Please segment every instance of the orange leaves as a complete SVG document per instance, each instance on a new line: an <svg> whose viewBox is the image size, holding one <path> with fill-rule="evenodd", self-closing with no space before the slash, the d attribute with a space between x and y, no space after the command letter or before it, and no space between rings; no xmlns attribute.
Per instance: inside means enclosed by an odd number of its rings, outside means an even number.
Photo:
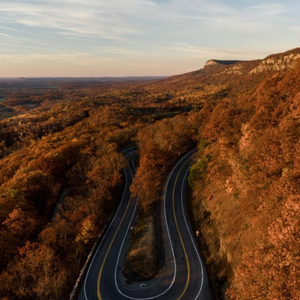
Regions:
<svg viewBox="0 0 300 300"><path fill-rule="evenodd" d="M299 278L298 274L300 266L299 255L299 229L300 225L299 220L299 196L291 196L286 200L279 213L278 217L272 222L267 222L267 227L264 233L265 235L264 243L261 243L254 247L244 250L242 262L238 266L235 273L235 278L232 284L231 295L239 295L240 299L249 299L249 295L254 298L264 293L264 299L273 300L273 299L294 300L299 299ZM261 214L265 213L262 210Z"/></svg>
<svg viewBox="0 0 300 300"><path fill-rule="evenodd" d="M80 148L82 147L81 143L70 142L65 144L57 150L40 156L37 161L37 167L50 175L55 177L57 179L64 177L65 173L77 162L79 154Z"/></svg>
<svg viewBox="0 0 300 300"><path fill-rule="evenodd" d="M89 243L91 241L95 240L99 231L99 229L95 224L97 221L97 219L95 215L91 215L82 221L80 228L80 231L75 240L77 242L82 242L85 244Z"/></svg>
<svg viewBox="0 0 300 300"><path fill-rule="evenodd" d="M4 289L8 295L13 293L20 298L27 298L45 299L56 298L61 295L61 287L65 285L67 279L65 270L60 267L60 261L52 249L47 246L40 244L27 242L26 245L19 250L19 257L15 264L9 270L1 274L0 277L3 284L0 289L0 294L2 294ZM59 265L60 272L56 273Z"/></svg>
<svg viewBox="0 0 300 300"><path fill-rule="evenodd" d="M131 189L134 195L138 195L144 210L146 210L153 202L157 200L160 194L160 188L163 182L163 175L167 170L180 155L188 150L191 146L194 132L191 129L187 116L181 115L170 119L166 119L159 121L152 125L150 125L139 131L138 135L138 139L140 151L140 164L133 182Z"/></svg>
<svg viewBox="0 0 300 300"><path fill-rule="evenodd" d="M10 213L8 217L3 223L3 224L7 229L8 232L14 235L21 237L27 236L35 230L36 228L37 223L36 216L32 215L33 214L25 213L22 209L18 208L16 208Z"/></svg>
<svg viewBox="0 0 300 300"><path fill-rule="evenodd" d="M87 177L93 182L94 187L98 188L103 186L108 187L115 187L119 183L121 179L120 172L125 165L125 161L123 155L113 151L103 154L103 155L94 161L92 163L91 170L87 173Z"/></svg>

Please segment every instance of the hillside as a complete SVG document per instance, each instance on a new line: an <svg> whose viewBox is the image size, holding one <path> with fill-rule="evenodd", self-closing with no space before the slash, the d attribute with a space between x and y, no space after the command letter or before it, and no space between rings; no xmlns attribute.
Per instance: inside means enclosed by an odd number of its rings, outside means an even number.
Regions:
<svg viewBox="0 0 300 300"><path fill-rule="evenodd" d="M0 263L1 273L0 300L27 299L67 299L93 243L115 212L123 183L122 170L126 162L120 150L136 144L139 155L139 166L131 190L140 196L141 205L139 221L157 225L157 220L148 216L155 211L167 173L180 156L197 145L198 153L190 175L190 209L195 229L200 230L199 246L204 256L217 299L224 299L226 294L231 299L299 299L299 255L297 251L299 238L300 152L300 48L269 56L263 60L222 62L217 60L194 72L164 79L114 82L93 82L63 81L52 86L45 82L39 90L35 85L16 89L7 84L0 108L3 112L0 123L0 238L1 250ZM152 267L149 272L152 277L163 264L153 260L153 254L160 250L159 239L154 237L153 253L138 253L151 261ZM141 263L138 258L129 256L134 267L130 276L140 276ZM134 237L137 244L144 234Z"/></svg>
<svg viewBox="0 0 300 300"><path fill-rule="evenodd" d="M235 87L229 83L230 92L236 92L234 96L228 95L206 114L202 114L201 137L204 145L199 149L198 160L192 169L191 181L193 182L193 212L196 228L200 229L203 248L214 277L225 283L224 288L230 286L227 292L231 299L299 299L298 285L299 255L297 250L299 238L299 191L300 176L299 161L300 113L299 58L299 48L297 50L269 57L259 62L249 73L230 75L227 79L232 80L232 76L239 76L248 82L244 84L237 84L240 80L234 79ZM238 66L242 73L248 66L248 62ZM229 75L229 68L224 72Z"/></svg>

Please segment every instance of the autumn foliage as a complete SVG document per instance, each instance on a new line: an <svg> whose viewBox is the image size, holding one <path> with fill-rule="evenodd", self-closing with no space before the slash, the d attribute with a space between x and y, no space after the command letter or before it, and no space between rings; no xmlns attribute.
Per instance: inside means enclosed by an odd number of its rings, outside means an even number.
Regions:
<svg viewBox="0 0 300 300"><path fill-rule="evenodd" d="M139 168L138 168L131 190L133 194L139 197L142 208L146 211L160 196L159 192L164 182L165 174L179 157L193 147L193 141L195 138L195 131L193 131L192 127L187 115L181 115L170 119L164 119L148 126L142 130L140 130L137 136L137 142L140 152Z"/></svg>
<svg viewBox="0 0 300 300"><path fill-rule="evenodd" d="M131 190L139 198L141 218L155 212L168 171L187 150L198 147L198 155L191 169L190 182L192 189L192 199L190 205L194 227L201 231L200 245L217 298L241 299L294 300L299 299L299 265L300 125L300 85L299 48L289 52L268 57L268 63L263 61L239 62L233 66L219 63L194 72L160 80L133 82L126 81L102 83L74 82L56 82L54 87L31 88L29 84L13 90L14 83L8 82L6 100L0 104L0 283L0 300L35 299L67 299L94 241L109 222L118 204L123 182L122 171L127 162L120 150L136 144L139 163ZM271 66L284 62L280 70Z"/></svg>

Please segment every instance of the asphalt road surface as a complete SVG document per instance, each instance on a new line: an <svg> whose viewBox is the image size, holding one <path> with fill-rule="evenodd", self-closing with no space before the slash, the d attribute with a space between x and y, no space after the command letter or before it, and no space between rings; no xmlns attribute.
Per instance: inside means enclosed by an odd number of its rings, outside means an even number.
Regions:
<svg viewBox="0 0 300 300"><path fill-rule="evenodd" d="M191 158L194 152L192 151L184 156L173 169L165 186L164 198L162 202L160 215L162 240L164 246L165 266L154 280L143 282L128 282L123 275L122 268L129 243L130 229L134 222L137 212L137 201L131 197L129 187L135 174L134 153L126 154L129 161L128 165L125 169L126 184L120 205L91 262L79 291L78 300L126 300L130 299L135 300L209 300L213 299L204 265L199 254L195 241L195 236L187 216L185 205L185 194Z"/></svg>

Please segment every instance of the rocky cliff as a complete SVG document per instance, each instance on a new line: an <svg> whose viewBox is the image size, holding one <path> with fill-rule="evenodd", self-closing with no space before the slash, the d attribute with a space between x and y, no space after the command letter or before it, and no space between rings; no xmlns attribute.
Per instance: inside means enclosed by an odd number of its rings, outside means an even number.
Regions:
<svg viewBox="0 0 300 300"><path fill-rule="evenodd" d="M267 59L262 60L260 64L252 70L251 69L250 74L254 74L259 72L270 71L278 71L288 69L294 67L299 60L300 58L300 49L296 49L291 53L286 53L286 55L275 55L265 58Z"/></svg>

